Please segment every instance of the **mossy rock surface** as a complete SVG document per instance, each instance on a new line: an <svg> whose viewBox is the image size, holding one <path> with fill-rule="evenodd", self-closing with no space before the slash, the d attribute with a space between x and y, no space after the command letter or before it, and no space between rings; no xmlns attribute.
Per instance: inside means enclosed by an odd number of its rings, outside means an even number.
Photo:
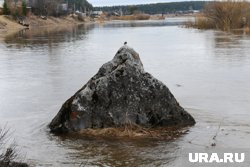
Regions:
<svg viewBox="0 0 250 167"><path fill-rule="evenodd" d="M150 74L144 71L143 65L140 59L139 54L129 47L125 45L119 49L114 58L110 61L106 63L99 69L98 73L94 76L78 91L62 105L61 109L49 125L52 132L61 132L80 131L84 129L95 128L122 127L129 124L148 128L157 127L162 127L177 126L181 127L195 124L194 118L186 111L181 107L165 84L155 78Z"/></svg>

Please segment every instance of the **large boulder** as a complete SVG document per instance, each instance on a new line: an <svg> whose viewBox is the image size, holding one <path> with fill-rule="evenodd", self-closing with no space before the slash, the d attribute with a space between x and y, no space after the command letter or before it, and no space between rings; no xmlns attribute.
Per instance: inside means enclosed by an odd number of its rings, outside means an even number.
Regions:
<svg viewBox="0 0 250 167"><path fill-rule="evenodd" d="M155 78L150 74L144 71L143 65L138 54L131 48L126 45L120 48L113 59L102 66L96 75L91 78L86 84L64 103L58 113L49 125L52 132L60 132L79 131L83 129L90 128L120 127L129 124L134 124L145 127L170 126L180 126L195 125L195 119L181 107L167 87L160 81Z"/></svg>

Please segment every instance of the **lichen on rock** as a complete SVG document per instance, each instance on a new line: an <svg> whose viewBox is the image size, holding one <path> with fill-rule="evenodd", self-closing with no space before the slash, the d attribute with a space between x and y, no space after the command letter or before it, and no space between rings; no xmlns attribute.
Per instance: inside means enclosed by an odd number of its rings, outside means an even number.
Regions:
<svg viewBox="0 0 250 167"><path fill-rule="evenodd" d="M110 61L104 64L99 70L96 75L91 78L86 84L64 103L58 113L49 125L52 132L63 132L78 131L89 128L97 128L120 127L130 124L135 124L144 127L156 127L181 126L181 127L195 124L194 118L186 111L181 107L167 87L160 81L155 78L150 74L144 71L143 65L137 52L133 49L125 45L119 49L114 58Z"/></svg>

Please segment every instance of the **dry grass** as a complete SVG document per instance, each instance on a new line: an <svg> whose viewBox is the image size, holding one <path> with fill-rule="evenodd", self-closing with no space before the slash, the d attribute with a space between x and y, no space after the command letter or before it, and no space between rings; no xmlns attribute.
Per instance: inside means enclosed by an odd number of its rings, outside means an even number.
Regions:
<svg viewBox="0 0 250 167"><path fill-rule="evenodd" d="M0 162L5 161L3 162L10 161L11 161L15 159L16 158L16 154L14 150L15 150L15 146L13 144L11 147L5 148L6 142L7 144L9 130L4 127L5 128L0 128ZM5 150L6 148L6 152Z"/></svg>
<svg viewBox="0 0 250 167"><path fill-rule="evenodd" d="M250 2L242 1L237 1L229 0L227 1L219 1L208 3L205 7L202 15L196 17L196 21L192 24L188 23L187 26L190 26L195 27L201 29L219 29L223 31L229 31L234 29L238 29L245 28L250 26Z"/></svg>
<svg viewBox="0 0 250 167"><path fill-rule="evenodd" d="M198 15L195 17L195 21L193 22L194 21L190 21L186 22L185 26L188 28L193 27L199 29L214 29L215 27L213 21L209 18L208 18L203 15Z"/></svg>
<svg viewBox="0 0 250 167"><path fill-rule="evenodd" d="M97 137L101 137L124 138L152 138L159 139L170 140L174 139L183 134L187 132L189 130L182 128L178 127L174 127L148 128L144 128L137 125L133 125L129 124L122 127L112 128L92 129L87 129L80 131L81 135Z"/></svg>
<svg viewBox="0 0 250 167"><path fill-rule="evenodd" d="M65 26L72 25L81 24L84 22L77 19L74 19L73 16L68 15L70 16L58 17L51 17L53 16L47 17L47 19L46 20L41 18L40 16L31 15L29 18L30 27L36 27L53 26Z"/></svg>
<svg viewBox="0 0 250 167"><path fill-rule="evenodd" d="M135 14L133 15L118 16L112 16L111 19L114 20L149 20L150 19L150 15L146 14Z"/></svg>
<svg viewBox="0 0 250 167"><path fill-rule="evenodd" d="M150 18L152 20L163 20L167 17L166 16L159 14L161 15L157 14L155 15L151 15Z"/></svg>
<svg viewBox="0 0 250 167"><path fill-rule="evenodd" d="M14 30L19 30L23 28L25 28L19 24L14 20L12 16L0 15L0 28L3 29L11 30L16 29Z"/></svg>
<svg viewBox="0 0 250 167"><path fill-rule="evenodd" d="M6 146L8 142L9 138L9 129L6 128L6 125L4 128L0 128L0 166L3 167L28 167L28 165L24 163L15 162L15 161L18 156L18 155L15 143L8 146Z"/></svg>

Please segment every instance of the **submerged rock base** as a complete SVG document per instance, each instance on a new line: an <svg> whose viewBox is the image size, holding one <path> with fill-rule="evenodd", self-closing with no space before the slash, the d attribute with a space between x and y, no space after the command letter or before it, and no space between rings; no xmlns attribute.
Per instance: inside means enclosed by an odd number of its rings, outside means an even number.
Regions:
<svg viewBox="0 0 250 167"><path fill-rule="evenodd" d="M152 139L156 139L171 140L175 139L180 136L187 133L189 130L186 128L172 127L174 126L168 127L163 127L149 128L145 128L138 126L126 126L128 125L120 127L114 128L102 128L96 129L90 128L81 130L79 134L82 136L93 137L97 137L108 138L112 137L113 138L123 138L142 139L140 138L146 139L144 138Z"/></svg>
<svg viewBox="0 0 250 167"><path fill-rule="evenodd" d="M160 81L155 78L150 74L144 71L143 65L138 54L131 48L127 46L123 46L118 51L113 59L102 66L96 75L91 78L85 85L63 104L61 109L49 125L52 132L60 133L74 131L79 131L92 128L93 129L114 127L116 128L128 125L137 125L141 127L151 128L154 127L167 127L172 126L181 127L195 124L195 121L193 117L181 107L167 87Z"/></svg>

